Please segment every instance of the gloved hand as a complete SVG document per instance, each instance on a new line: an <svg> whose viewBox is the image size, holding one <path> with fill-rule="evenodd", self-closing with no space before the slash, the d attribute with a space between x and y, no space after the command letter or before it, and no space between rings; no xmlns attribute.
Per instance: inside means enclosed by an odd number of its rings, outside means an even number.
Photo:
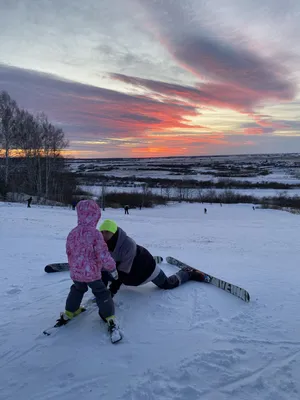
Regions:
<svg viewBox="0 0 300 400"><path fill-rule="evenodd" d="M117 280L118 278L118 272L116 268L114 271L110 272L111 275L114 280Z"/></svg>
<svg viewBox="0 0 300 400"><path fill-rule="evenodd" d="M117 293L119 289L122 284L122 283L120 279L116 280L115 280L110 284L109 289L111 293L112 298L116 293Z"/></svg>

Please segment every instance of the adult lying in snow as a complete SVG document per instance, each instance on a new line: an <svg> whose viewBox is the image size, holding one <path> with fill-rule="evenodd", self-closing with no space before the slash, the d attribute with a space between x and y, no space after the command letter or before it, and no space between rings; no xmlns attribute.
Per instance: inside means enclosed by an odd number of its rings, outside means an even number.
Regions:
<svg viewBox="0 0 300 400"><path fill-rule="evenodd" d="M122 284L129 286L138 286L152 281L158 287L162 289L172 289L190 280L202 281L206 281L206 275L190 268L183 268L176 273L168 277L165 274L156 263L155 259L147 249L139 245L131 238L127 235L125 231L118 227L115 221L109 220L105 220L99 228L107 245L112 258L115 260L118 272L118 280L113 280L109 288L113 297L117 292ZM102 273L102 280L107 284L109 280L109 273Z"/></svg>

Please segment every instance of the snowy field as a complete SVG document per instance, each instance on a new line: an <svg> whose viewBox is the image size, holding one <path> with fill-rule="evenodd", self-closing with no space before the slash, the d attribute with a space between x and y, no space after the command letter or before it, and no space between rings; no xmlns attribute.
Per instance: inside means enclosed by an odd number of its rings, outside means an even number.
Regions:
<svg viewBox="0 0 300 400"><path fill-rule="evenodd" d="M104 325L93 308L53 336L45 337L40 333L55 321L64 304L71 283L68 272L47 275L43 270L46 263L66 261L65 240L68 233L76 224L76 213L70 209L33 206L30 210L25 205L0 203L1 294L0 325L0 399L53 400L96 399L121 400L299 400L300 396L300 292L299 288L300 216L278 211L257 209L252 211L252 205L208 205L208 215L203 214L203 204L174 205L146 210L130 210L130 215L124 215L123 211L106 209L103 218L112 218L141 244L157 255L166 256L171 255L247 289L252 297L248 304L221 290L206 284L192 282L170 291L159 290L151 283L138 288L122 288L115 298L117 315L124 334L124 340L117 345L111 345ZM175 272L175 267L162 264L163 269L169 274Z"/></svg>
<svg viewBox="0 0 300 400"><path fill-rule="evenodd" d="M122 178L126 177L130 179L134 177L139 178L166 179L177 181L195 180L196 181L216 181L229 179L239 181L243 181L255 183L258 182L273 182L289 184L300 184L300 180L286 171L276 172L272 172L268 175L259 175L252 177L228 177L216 176L209 174L203 174L199 168L197 174L177 174L173 173L170 167L170 171L155 170L151 169L143 171L136 170L133 166L132 168L121 168L108 171L99 171L98 174L116 178ZM96 173L90 172L91 176ZM218 174L218 171L212 171Z"/></svg>
<svg viewBox="0 0 300 400"><path fill-rule="evenodd" d="M95 176L99 175L105 175L110 177L134 179L133 177L139 178L168 179L183 181L188 180L205 181L209 180L214 181L221 179L226 179L219 176L222 171L218 168L233 166L239 169L244 169L248 167L253 167L263 170L267 169L270 173L266 175L230 177L230 179L235 180L253 182L274 182L290 184L300 184L300 173L299 169L300 161L300 154L258 154L256 155L241 155L201 157L180 157L143 159L80 159L68 160L71 170L79 172L85 171L87 175Z"/></svg>

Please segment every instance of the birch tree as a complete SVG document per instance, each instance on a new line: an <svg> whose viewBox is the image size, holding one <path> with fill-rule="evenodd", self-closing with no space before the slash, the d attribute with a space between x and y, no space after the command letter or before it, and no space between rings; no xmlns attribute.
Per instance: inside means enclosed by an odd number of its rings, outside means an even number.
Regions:
<svg viewBox="0 0 300 400"><path fill-rule="evenodd" d="M17 105L15 101L11 99L9 95L5 90L0 93L0 139L1 145L4 151L5 159L5 176L4 181L6 186L8 185L9 171L10 164L9 161L11 151L14 147L15 143L16 131L16 127L15 125L16 121Z"/></svg>

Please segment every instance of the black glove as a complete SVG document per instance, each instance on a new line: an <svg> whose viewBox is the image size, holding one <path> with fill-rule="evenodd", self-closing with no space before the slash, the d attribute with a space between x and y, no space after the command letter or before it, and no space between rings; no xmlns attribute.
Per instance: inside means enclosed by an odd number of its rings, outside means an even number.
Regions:
<svg viewBox="0 0 300 400"><path fill-rule="evenodd" d="M109 287L110 293L111 291L111 296L114 297L114 296L118 291L122 284L122 281L119 279L113 281L112 282Z"/></svg>

